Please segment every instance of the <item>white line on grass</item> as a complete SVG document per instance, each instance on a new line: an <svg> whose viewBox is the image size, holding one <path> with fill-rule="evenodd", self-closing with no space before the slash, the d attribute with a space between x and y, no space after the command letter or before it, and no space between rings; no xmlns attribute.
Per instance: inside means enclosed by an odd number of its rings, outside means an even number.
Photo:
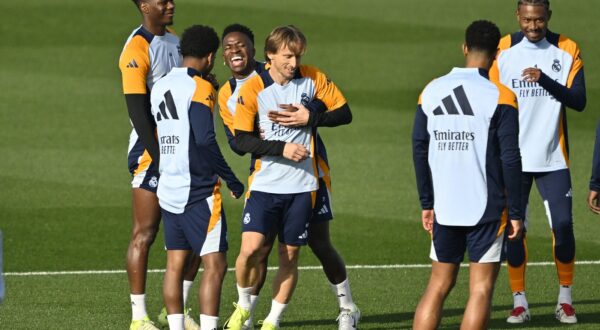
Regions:
<svg viewBox="0 0 600 330"><path fill-rule="evenodd" d="M127 272L124 270L84 270L82 271L50 271L28 272L8 272L3 274L6 276L46 276L69 275L90 275L113 274L123 274ZM389 265L347 265L346 269L407 269L430 268L432 264L393 264ZM554 262L530 262L527 266L549 266L554 265ZM594 261L576 261L576 265L600 265L600 260ZM300 266L299 270L320 270L322 266ZM164 269L149 269L148 273L160 273L164 272ZM278 267L269 267L269 270L276 270ZM461 264L461 267L468 267L468 264ZM234 271L234 268L229 268L228 271Z"/></svg>

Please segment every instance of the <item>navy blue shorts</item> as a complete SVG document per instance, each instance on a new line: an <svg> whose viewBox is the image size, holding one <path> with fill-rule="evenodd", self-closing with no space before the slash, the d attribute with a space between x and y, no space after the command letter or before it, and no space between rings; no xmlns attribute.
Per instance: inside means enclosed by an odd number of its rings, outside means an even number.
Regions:
<svg viewBox="0 0 600 330"><path fill-rule="evenodd" d="M504 212L501 220L479 224L475 226L446 226L434 221L432 242L430 256L432 260L440 262L458 264L462 262L464 258L464 254L468 251L470 262L483 263L501 262L505 260L506 256L507 226L507 219L506 212Z"/></svg>
<svg viewBox="0 0 600 330"><path fill-rule="evenodd" d="M312 213L312 193L308 192L292 194L278 194L255 191L251 191L244 208L242 220L242 232L259 232L266 236L275 231L279 237L279 242L289 245L298 246L307 245L307 229Z"/></svg>
<svg viewBox="0 0 600 330"><path fill-rule="evenodd" d="M329 221L333 219L332 205L331 200L331 188L329 184L323 178L319 178L319 187L316 192L315 205L313 209L313 213L311 218L310 223Z"/></svg>
<svg viewBox="0 0 600 330"><path fill-rule="evenodd" d="M220 194L215 194L206 199L199 202L194 205L180 214L175 214L165 210L161 209L164 226L164 232L165 246L167 250L191 250L197 255L201 256L215 252L224 252L228 250L227 233L227 227L225 213L222 207Z"/></svg>
<svg viewBox="0 0 600 330"><path fill-rule="evenodd" d="M132 188L141 188L151 192L156 193L157 191L159 176L159 170L156 162L152 161L147 151L143 149L142 143L137 143L129 153L128 158L128 164L129 170L132 176Z"/></svg>

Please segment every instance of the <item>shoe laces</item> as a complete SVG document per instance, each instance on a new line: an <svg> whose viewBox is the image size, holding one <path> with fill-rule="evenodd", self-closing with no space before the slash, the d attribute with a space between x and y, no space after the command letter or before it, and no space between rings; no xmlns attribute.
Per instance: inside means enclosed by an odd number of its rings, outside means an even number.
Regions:
<svg viewBox="0 0 600 330"><path fill-rule="evenodd" d="M560 304L561 308L567 316L574 316L575 314L575 310L572 306L572 305L564 303L562 303Z"/></svg>
<svg viewBox="0 0 600 330"><path fill-rule="evenodd" d="M525 312L527 310L523 307L521 306L517 306L519 307L514 308L511 313L511 316L516 317Z"/></svg>

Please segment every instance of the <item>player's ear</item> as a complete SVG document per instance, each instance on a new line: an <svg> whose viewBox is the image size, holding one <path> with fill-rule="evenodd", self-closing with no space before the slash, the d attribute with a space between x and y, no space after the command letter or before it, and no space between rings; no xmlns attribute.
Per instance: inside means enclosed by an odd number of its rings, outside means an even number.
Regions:
<svg viewBox="0 0 600 330"><path fill-rule="evenodd" d="M466 43L463 43L462 46L463 55L466 56L467 56L468 52L468 49Z"/></svg>
<svg viewBox="0 0 600 330"><path fill-rule="evenodd" d="M149 8L148 4L144 1L141 1L140 4L140 11L144 14L149 14Z"/></svg>

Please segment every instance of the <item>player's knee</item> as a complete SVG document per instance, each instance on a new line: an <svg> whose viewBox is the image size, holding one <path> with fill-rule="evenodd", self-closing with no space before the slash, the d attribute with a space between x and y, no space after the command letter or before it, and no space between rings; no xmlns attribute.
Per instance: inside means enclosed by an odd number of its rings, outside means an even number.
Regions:
<svg viewBox="0 0 600 330"><path fill-rule="evenodd" d="M470 292L471 293L469 293L471 297L478 297L482 299L491 299L493 291L494 285L494 283L485 282L481 282L474 285L471 285Z"/></svg>
<svg viewBox="0 0 600 330"><path fill-rule="evenodd" d="M278 249L279 255L279 261L280 269L282 266L289 268L297 266L299 255L299 246L292 246L281 244Z"/></svg>
<svg viewBox="0 0 600 330"><path fill-rule="evenodd" d="M311 239L309 235L308 244L313 253L320 259L323 257L336 253L336 251L328 240L325 240Z"/></svg>
<svg viewBox="0 0 600 330"><path fill-rule="evenodd" d="M134 229L131 240L134 246L141 248L149 248L155 240L157 234L157 230L152 227L147 227L143 228L139 227Z"/></svg>

